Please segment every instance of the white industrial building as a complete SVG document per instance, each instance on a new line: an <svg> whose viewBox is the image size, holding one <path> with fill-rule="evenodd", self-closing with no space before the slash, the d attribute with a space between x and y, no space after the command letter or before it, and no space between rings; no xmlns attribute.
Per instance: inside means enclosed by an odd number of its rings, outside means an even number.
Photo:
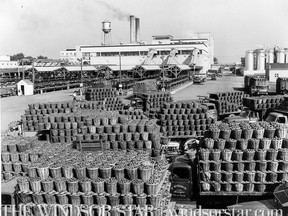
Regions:
<svg viewBox="0 0 288 216"><path fill-rule="evenodd" d="M79 62L76 57L76 49L66 49L65 51L61 51L60 54L60 60L66 61L72 63L78 63L76 62L80 63Z"/></svg>
<svg viewBox="0 0 288 216"><path fill-rule="evenodd" d="M19 63L17 62L19 61L11 61L11 60L10 56L0 56L0 69L9 69L18 68Z"/></svg>
<svg viewBox="0 0 288 216"><path fill-rule="evenodd" d="M266 78L267 78L269 82L276 82L276 81L278 77L285 78L283 77L288 77L288 62L286 63L276 63L268 64L266 68L266 74L265 72Z"/></svg>
<svg viewBox="0 0 288 216"><path fill-rule="evenodd" d="M278 47L273 48L275 49L262 49L250 50L246 52L245 62L245 66L244 75L265 74L268 76L266 77L272 77L267 74L267 70L266 70L268 66L273 67L274 64L278 64L277 68L281 68L281 64L283 64L288 63L288 48L282 49ZM268 69L268 71L272 71L269 68ZM288 75L287 73L286 78Z"/></svg>
<svg viewBox="0 0 288 216"><path fill-rule="evenodd" d="M140 40L140 19L130 15L130 44L124 44L121 43L116 45L110 43L110 39L111 23L107 21L102 22L103 37L104 39L102 45L97 46L83 45L76 46L76 59L83 59L83 63L97 66L110 65L117 65L134 67L140 65L151 65L166 66L170 64L185 65L192 67L196 66L201 72L206 73L213 63L214 53L214 40L211 33L198 33L192 38L177 39L170 35L160 35L152 36L152 42L149 44ZM70 51L61 51L61 59ZM66 58L70 61L68 57Z"/></svg>

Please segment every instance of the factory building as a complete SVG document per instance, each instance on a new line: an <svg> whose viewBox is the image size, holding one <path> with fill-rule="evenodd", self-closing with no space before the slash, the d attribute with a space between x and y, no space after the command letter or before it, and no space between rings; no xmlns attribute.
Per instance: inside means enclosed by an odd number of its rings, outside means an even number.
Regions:
<svg viewBox="0 0 288 216"><path fill-rule="evenodd" d="M274 82L276 81L277 77L288 77L287 65L288 63L288 48L282 49L277 46L273 49L262 49L250 50L246 52L245 62L245 66L244 75L265 74L269 81Z"/></svg>
<svg viewBox="0 0 288 216"><path fill-rule="evenodd" d="M168 64L185 65L196 68L201 72L206 73L213 63L214 53L214 41L211 33L198 33L192 38L177 39L170 35L158 35L152 36L152 42L149 44L140 40L140 19L130 15L130 44L110 44L111 32L111 23L107 21L102 22L103 38L102 45L96 46L92 46L82 45L76 46L76 59L83 59L83 63L98 66L104 66L117 65L133 67L141 65L155 65L163 67L170 65ZM62 51L62 58L66 51Z"/></svg>
<svg viewBox="0 0 288 216"><path fill-rule="evenodd" d="M60 60L66 61L72 63L76 63L80 61L77 61L76 54L76 49L66 49L65 51L61 51L60 54Z"/></svg>

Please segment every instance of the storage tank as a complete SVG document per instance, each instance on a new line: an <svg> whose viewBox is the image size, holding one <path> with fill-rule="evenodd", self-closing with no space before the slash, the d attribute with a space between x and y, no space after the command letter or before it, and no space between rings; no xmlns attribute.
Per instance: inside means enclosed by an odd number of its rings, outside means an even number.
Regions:
<svg viewBox="0 0 288 216"><path fill-rule="evenodd" d="M279 49L277 52L277 63L285 63L285 56L284 49Z"/></svg>
<svg viewBox="0 0 288 216"><path fill-rule="evenodd" d="M245 65L245 69L246 71L250 71L253 70L253 63L254 65L253 60L254 60L253 55L253 50L250 50L246 52Z"/></svg>
<svg viewBox="0 0 288 216"><path fill-rule="evenodd" d="M262 49L258 50L257 51L257 70L264 70L265 68L265 57L264 50Z"/></svg>
<svg viewBox="0 0 288 216"><path fill-rule="evenodd" d="M268 61L266 62L270 63L274 63L274 51L272 50L268 50L267 53L267 57Z"/></svg>
<svg viewBox="0 0 288 216"><path fill-rule="evenodd" d="M140 42L140 18L135 18L135 22L136 28L135 26L136 33L136 37L135 41L138 42Z"/></svg>
<svg viewBox="0 0 288 216"><path fill-rule="evenodd" d="M288 48L285 48L285 63L288 63Z"/></svg>
<svg viewBox="0 0 288 216"><path fill-rule="evenodd" d="M106 34L110 33L111 29L111 22L107 21L103 21L102 24L102 31Z"/></svg>
<svg viewBox="0 0 288 216"><path fill-rule="evenodd" d="M130 43L136 42L135 41L135 18L132 14L130 17Z"/></svg>

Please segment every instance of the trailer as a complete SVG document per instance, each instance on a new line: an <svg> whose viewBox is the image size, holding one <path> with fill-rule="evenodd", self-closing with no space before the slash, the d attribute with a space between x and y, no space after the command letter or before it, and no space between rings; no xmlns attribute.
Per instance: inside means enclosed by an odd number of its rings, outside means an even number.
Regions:
<svg viewBox="0 0 288 216"><path fill-rule="evenodd" d="M288 77L279 77L278 79L277 77L276 86L276 93L279 94L288 94Z"/></svg>

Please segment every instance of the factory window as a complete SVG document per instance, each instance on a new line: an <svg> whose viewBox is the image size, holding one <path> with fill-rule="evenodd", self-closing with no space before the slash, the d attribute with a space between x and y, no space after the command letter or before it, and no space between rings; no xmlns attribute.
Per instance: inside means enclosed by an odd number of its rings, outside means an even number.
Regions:
<svg viewBox="0 0 288 216"><path fill-rule="evenodd" d="M124 56L139 56L139 52L138 51L134 51L132 52L121 52L121 55Z"/></svg>
<svg viewBox="0 0 288 216"><path fill-rule="evenodd" d="M140 51L140 55L144 56L148 55L148 51Z"/></svg>
<svg viewBox="0 0 288 216"><path fill-rule="evenodd" d="M191 50L182 50L182 55L188 55L192 54L193 51Z"/></svg>
<svg viewBox="0 0 288 216"><path fill-rule="evenodd" d="M83 57L90 57L90 53L88 52L83 52L82 56L83 54Z"/></svg>
<svg viewBox="0 0 288 216"><path fill-rule="evenodd" d="M120 54L117 52L103 52L102 51L101 56L117 56Z"/></svg>
<svg viewBox="0 0 288 216"><path fill-rule="evenodd" d="M170 53L170 51L160 51L161 55L169 55Z"/></svg>
<svg viewBox="0 0 288 216"><path fill-rule="evenodd" d="M278 78L279 76L279 74L277 73L275 73L275 78Z"/></svg>

